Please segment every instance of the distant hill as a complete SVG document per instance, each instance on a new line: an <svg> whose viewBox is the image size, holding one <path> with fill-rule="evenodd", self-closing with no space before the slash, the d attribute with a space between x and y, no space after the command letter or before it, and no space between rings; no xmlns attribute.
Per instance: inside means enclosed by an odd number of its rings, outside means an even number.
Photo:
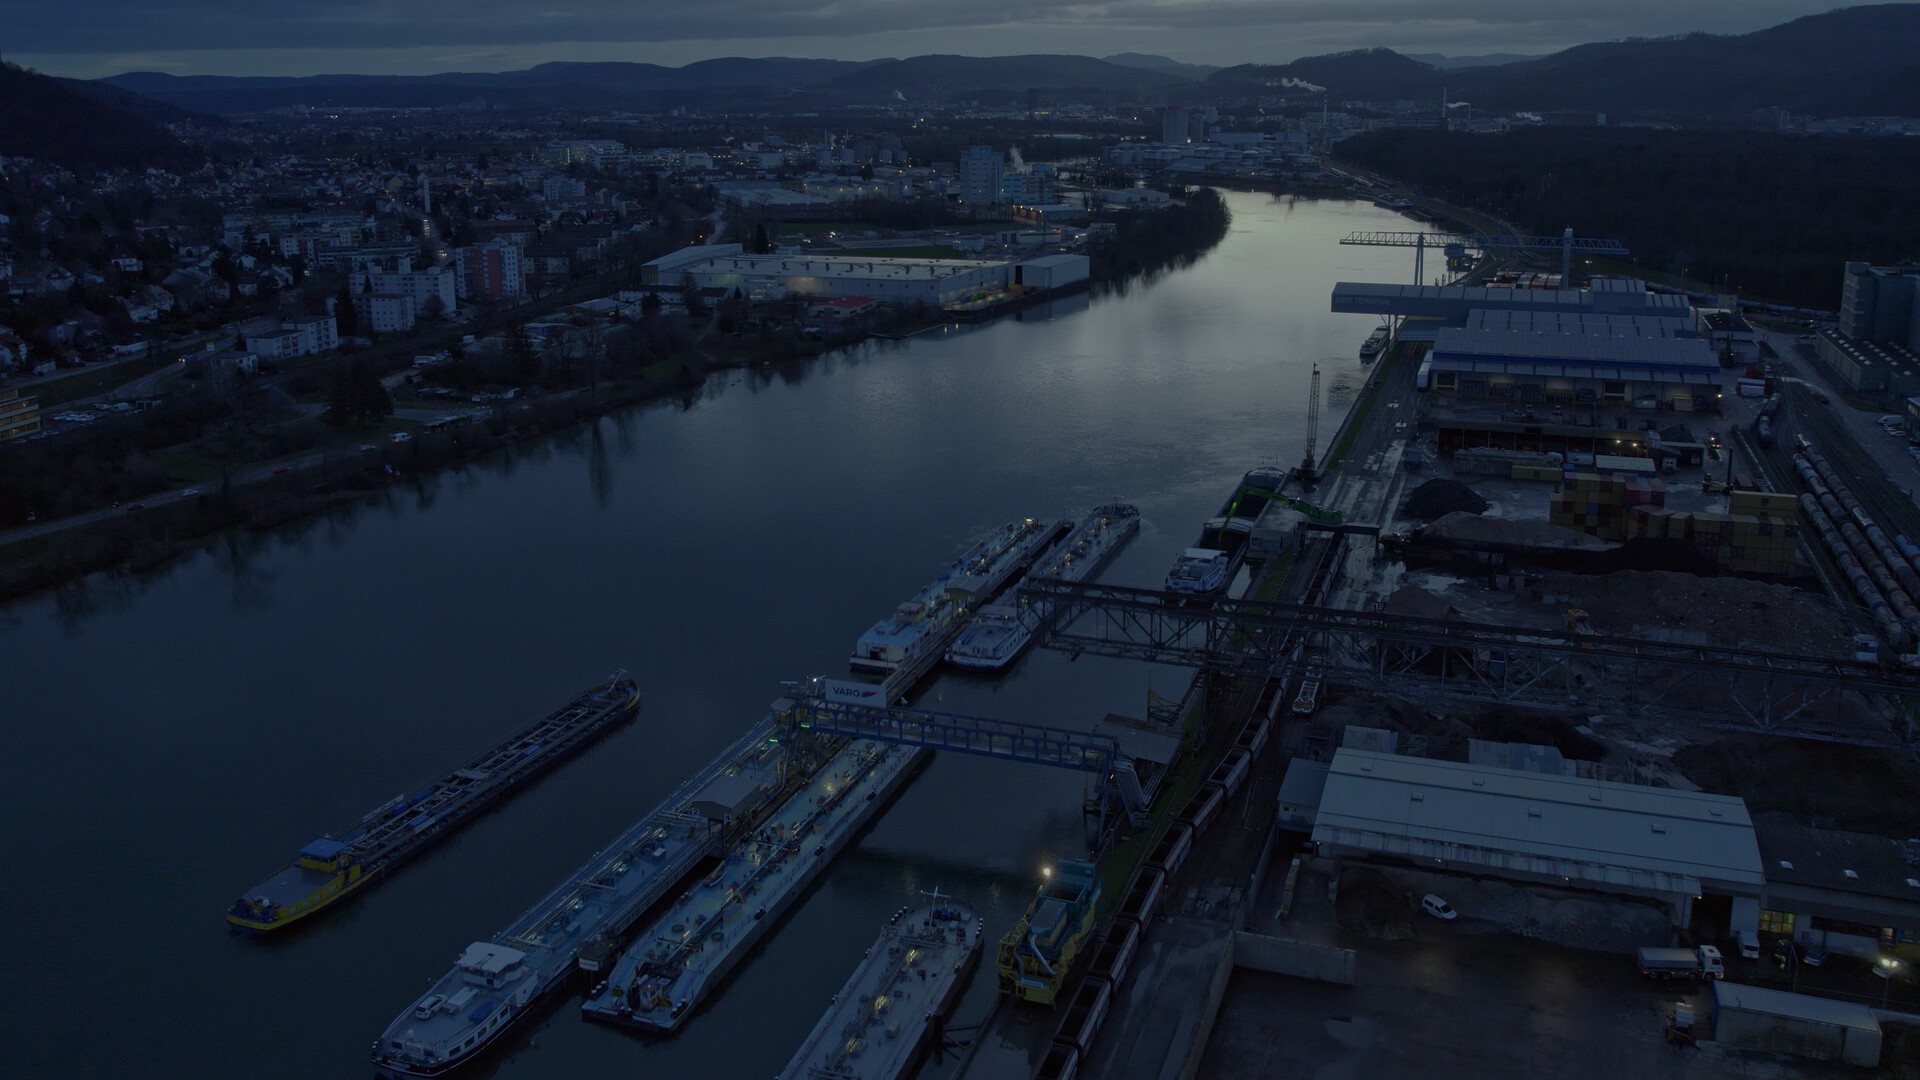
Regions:
<svg viewBox="0 0 1920 1080"><path fill-rule="evenodd" d="M1127 52L1103 57L1104 62L1130 67L1134 67L1198 81L1222 69L1218 66L1182 63L1160 55Z"/></svg>
<svg viewBox="0 0 1920 1080"><path fill-rule="evenodd" d="M1432 53L1402 53L1409 58L1442 70L1477 67L1490 67L1538 59L1546 54L1525 54L1499 53L1471 56L1450 56Z"/></svg>
<svg viewBox="0 0 1920 1080"><path fill-rule="evenodd" d="M163 128L160 121L185 118L181 111L113 87L49 77L8 64L0 64L0 155L32 157L78 170L107 167L192 169L205 160L204 155Z"/></svg>
<svg viewBox="0 0 1920 1080"><path fill-rule="evenodd" d="M1288 77L1327 87L1335 100L1437 100L1443 91L1454 101L1471 101L1480 112L1565 110L1675 119L1738 118L1770 105L1819 116L1920 114L1920 3L1845 8L1744 35L1718 36L1705 34L1581 45L1549 56L1485 67L1441 68L1382 48L1304 58L1282 66L1246 65L1217 72L1188 96L1234 96L1279 87Z"/></svg>
<svg viewBox="0 0 1920 1080"><path fill-rule="evenodd" d="M888 91L922 97L957 98L979 93L1002 93L1032 88L1132 92L1150 90L1191 81L1186 77L1079 56L1045 54L983 58L948 55L927 55L873 65L833 80L834 88Z"/></svg>
<svg viewBox="0 0 1920 1080"><path fill-rule="evenodd" d="M1920 112L1920 3L1843 8L1741 36L1694 34L1678 38L1583 45L1534 61L1452 73L1449 85L1460 85L1465 99L1492 109L1573 109L1623 113L1739 116L1770 105L1813 115L1913 115Z"/></svg>
<svg viewBox="0 0 1920 1080"><path fill-rule="evenodd" d="M999 98L1030 89L1089 95L1167 95L1190 103L1276 95L1290 79L1326 88L1334 101L1470 101L1479 114L1524 110L1603 112L1618 120L1639 117L1694 121L1740 119L1771 105L1814 115L1920 115L1920 2L1839 9L1742 36L1691 35L1582 45L1547 57L1404 55L1382 48L1303 58L1284 65L1243 65L1215 71L1149 54L1126 53L1107 58L1041 55L984 58L938 55L860 62L782 58L721 58L674 68L635 63L551 63L520 71L402 76L325 75L302 78L177 77L145 71L116 76L103 82L199 113L235 114L298 104L395 107L449 105L481 97L502 106L658 107L669 104L816 107L902 97L923 102Z"/></svg>
<svg viewBox="0 0 1920 1080"><path fill-rule="evenodd" d="M186 109L227 115L294 106L430 107L450 105L482 97L495 104L529 106L557 104L636 105L683 103L693 94L701 101L759 99L777 101L810 94L826 100L888 96L896 93L924 100L1018 92L1029 88L1128 93L1193 82L1194 77L1078 56L1021 56L982 58L934 55L860 62L787 58L718 58L674 68L629 62L550 63L523 70L497 73L446 73L422 76L323 75L304 77L175 76L148 71L113 76L100 82Z"/></svg>
<svg viewBox="0 0 1920 1080"><path fill-rule="evenodd" d="M676 92L725 90L770 94L822 87L833 79L885 61L860 62L783 58L717 58L674 68L635 62L553 62L522 70L496 73L444 73L420 76L323 75L300 77L175 76L152 72L133 72L100 81L182 107L218 114L254 112L294 105L411 107L449 105L479 97L509 105L647 103Z"/></svg>
<svg viewBox="0 0 1920 1080"><path fill-rule="evenodd" d="M1375 100L1421 99L1430 97L1437 102L1443 85L1437 69L1381 47L1305 58L1282 65L1243 65L1224 69L1207 79L1195 92L1208 96L1228 96L1280 91L1290 79L1326 88L1334 100L1348 99Z"/></svg>

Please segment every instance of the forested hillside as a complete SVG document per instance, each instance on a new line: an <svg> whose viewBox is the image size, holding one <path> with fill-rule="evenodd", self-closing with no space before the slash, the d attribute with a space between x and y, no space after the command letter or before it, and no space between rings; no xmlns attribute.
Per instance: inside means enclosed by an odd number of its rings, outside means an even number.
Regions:
<svg viewBox="0 0 1920 1080"><path fill-rule="evenodd" d="M65 82L8 64L0 64L0 155L29 157L77 169L104 167L160 167L190 169L206 159L204 154L181 142L153 119L158 114L180 115L177 110L105 87L90 87L84 92Z"/></svg>
<svg viewBox="0 0 1920 1080"><path fill-rule="evenodd" d="M1337 144L1338 157L1403 180L1422 192L1460 205L1495 212L1535 234L1557 235L1569 225L1581 236L1617 238L1630 247L1641 266L1726 286L1748 297L1832 310L1838 306L1843 261L1920 261L1920 202L1913 195L1920 170L1920 139L1546 127L1489 135L1403 130L1367 134Z"/></svg>

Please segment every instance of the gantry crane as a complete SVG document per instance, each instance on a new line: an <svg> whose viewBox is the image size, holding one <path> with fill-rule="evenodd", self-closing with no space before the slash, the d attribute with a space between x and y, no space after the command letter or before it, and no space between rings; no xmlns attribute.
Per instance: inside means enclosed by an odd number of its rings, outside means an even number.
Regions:
<svg viewBox="0 0 1920 1080"><path fill-rule="evenodd" d="M1510 236L1479 234L1409 232L1355 232L1339 241L1344 245L1368 246L1413 247L1416 252L1415 284L1423 284L1423 255L1426 248L1456 246L1478 249L1483 252L1502 251L1534 252L1558 249L1561 254L1562 283L1570 283L1571 255L1576 252L1588 255L1627 256L1631 252L1617 240L1577 238L1569 227L1560 237Z"/></svg>

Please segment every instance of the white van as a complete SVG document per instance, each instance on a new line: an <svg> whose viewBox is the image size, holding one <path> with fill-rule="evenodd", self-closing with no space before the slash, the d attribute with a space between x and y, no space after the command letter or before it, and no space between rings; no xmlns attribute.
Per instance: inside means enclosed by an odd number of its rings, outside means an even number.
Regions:
<svg viewBox="0 0 1920 1080"><path fill-rule="evenodd" d="M1761 953L1759 940L1755 931L1749 930L1737 931L1736 938L1741 958L1755 959L1759 958Z"/></svg>

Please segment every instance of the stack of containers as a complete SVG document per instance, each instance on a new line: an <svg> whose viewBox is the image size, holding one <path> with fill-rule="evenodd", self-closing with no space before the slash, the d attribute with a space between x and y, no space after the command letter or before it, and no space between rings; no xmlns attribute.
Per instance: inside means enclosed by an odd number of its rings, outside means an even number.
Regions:
<svg viewBox="0 0 1920 1080"><path fill-rule="evenodd" d="M1799 523L1797 513L1787 514L1759 511L1750 513L1695 513L1691 516L1689 542L1724 567L1735 572L1776 575L1788 573L1799 545ZM1784 497L1798 501L1796 496Z"/></svg>
<svg viewBox="0 0 1920 1080"><path fill-rule="evenodd" d="M1660 506L1644 504L1631 507L1628 514L1629 535L1638 538L1686 540L1731 571L1761 574L1784 574L1790 571L1800 537L1797 495L1742 490L1731 494L1729 513L1677 513Z"/></svg>
<svg viewBox="0 0 1920 1080"><path fill-rule="evenodd" d="M1635 507L1664 507L1665 499L1664 485L1659 479L1641 480L1619 476L1569 470L1562 475L1563 488L1550 502L1550 519L1552 523L1578 529L1605 540L1618 541L1626 539L1630 530L1630 510Z"/></svg>

